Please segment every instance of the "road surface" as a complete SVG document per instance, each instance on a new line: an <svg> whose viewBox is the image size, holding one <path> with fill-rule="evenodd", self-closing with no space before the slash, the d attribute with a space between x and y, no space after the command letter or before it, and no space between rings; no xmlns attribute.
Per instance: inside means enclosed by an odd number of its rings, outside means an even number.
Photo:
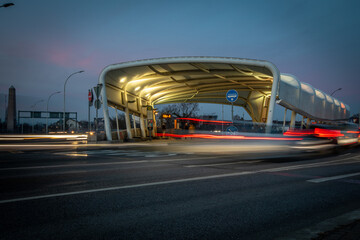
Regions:
<svg viewBox="0 0 360 240"><path fill-rule="evenodd" d="M211 154L185 154L162 151L159 147L154 150L142 146L118 145L114 147L90 148L62 148L39 150L2 149L0 165L0 239L293 239L307 239L331 219L336 219L340 216L360 217L360 148L355 148L341 152L336 155L307 158L265 158L247 159L238 154L215 155Z"/></svg>

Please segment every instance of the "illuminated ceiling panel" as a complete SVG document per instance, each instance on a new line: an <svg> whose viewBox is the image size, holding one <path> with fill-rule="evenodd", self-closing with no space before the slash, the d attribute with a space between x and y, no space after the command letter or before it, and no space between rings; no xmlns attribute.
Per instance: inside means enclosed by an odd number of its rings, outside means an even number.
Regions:
<svg viewBox="0 0 360 240"><path fill-rule="evenodd" d="M265 99L271 96L273 81L272 71L277 68L272 64L266 61L253 60L236 58L206 57L174 57L142 60L111 65L105 68L101 75L105 83L109 105L113 107L124 108L128 106L130 111L136 114L142 111L142 106L159 104L189 102L230 104L226 99L226 92L231 89L237 90L240 98L233 104L243 107L255 121L265 121L263 109L268 109ZM345 104L346 114L335 112L342 103L307 84L299 81L294 76L282 74L279 84L278 94L283 106L314 119L344 119L349 113L349 107ZM128 104L127 99L133 103Z"/></svg>
<svg viewBox="0 0 360 240"><path fill-rule="evenodd" d="M110 65L103 71L107 91L110 106L125 107L127 102L116 94L122 93L132 99L136 99L143 105L189 102L230 104L226 99L226 92L231 89L236 89L239 93L239 99L233 104L244 107L258 122L260 119L261 107L256 99L255 106L250 106L255 96L257 100L259 97L268 98L271 94L273 81L273 77L269 66L271 63L264 61L233 58L207 57L178 57L176 58L166 58L143 60ZM133 111L140 111L132 105L128 107Z"/></svg>
<svg viewBox="0 0 360 240"><path fill-rule="evenodd" d="M168 63L164 62L160 64L146 64L142 66L126 67L108 72L106 79L106 83L123 91L136 95L140 88L145 90L141 93L141 97L152 102L167 103L167 99L172 102L175 97L178 102L185 102L190 99L198 99L198 102L206 103L210 102L214 99L204 97L203 93L211 93L215 92L223 95L223 103L227 104L225 97L226 92L230 89L235 89L239 92L248 92L255 91L267 95L271 93L272 79L270 71L266 68L257 67L238 64L212 63L200 62ZM145 95L152 96L151 99L145 97Z"/></svg>

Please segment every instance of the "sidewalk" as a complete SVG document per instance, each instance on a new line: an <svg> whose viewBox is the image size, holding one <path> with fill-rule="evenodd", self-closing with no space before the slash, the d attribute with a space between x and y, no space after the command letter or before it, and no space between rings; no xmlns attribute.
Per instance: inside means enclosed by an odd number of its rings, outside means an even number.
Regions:
<svg viewBox="0 0 360 240"><path fill-rule="evenodd" d="M311 239L314 240L340 240L338 239L345 240L359 240L360 238L360 219L346 225L341 225L332 230L322 233L318 234L318 237L314 238Z"/></svg>

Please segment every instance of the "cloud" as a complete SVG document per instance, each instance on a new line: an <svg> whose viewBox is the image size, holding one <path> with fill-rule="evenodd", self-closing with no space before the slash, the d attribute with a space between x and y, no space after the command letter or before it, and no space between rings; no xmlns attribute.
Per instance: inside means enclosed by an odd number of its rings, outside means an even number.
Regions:
<svg viewBox="0 0 360 240"><path fill-rule="evenodd" d="M35 61L53 65L60 67L67 68L80 68L98 74L102 62L96 61L96 59L105 59L105 57L98 57L104 54L95 51L89 52L89 47L82 44L78 44L74 43L68 44L61 42L40 42L12 41L14 42L9 42L7 46L1 49L2 55L4 55L8 58L18 58L26 60Z"/></svg>

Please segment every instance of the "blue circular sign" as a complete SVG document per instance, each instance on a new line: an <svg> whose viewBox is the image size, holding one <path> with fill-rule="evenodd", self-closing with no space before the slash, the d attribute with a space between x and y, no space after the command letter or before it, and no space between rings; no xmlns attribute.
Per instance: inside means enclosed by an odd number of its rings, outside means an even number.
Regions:
<svg viewBox="0 0 360 240"><path fill-rule="evenodd" d="M227 134L235 134L233 133L238 132L238 128L232 125L228 127L227 128L226 130Z"/></svg>
<svg viewBox="0 0 360 240"><path fill-rule="evenodd" d="M238 98L238 92L236 90L233 89L229 90L226 94L226 99L230 102L235 102Z"/></svg>

